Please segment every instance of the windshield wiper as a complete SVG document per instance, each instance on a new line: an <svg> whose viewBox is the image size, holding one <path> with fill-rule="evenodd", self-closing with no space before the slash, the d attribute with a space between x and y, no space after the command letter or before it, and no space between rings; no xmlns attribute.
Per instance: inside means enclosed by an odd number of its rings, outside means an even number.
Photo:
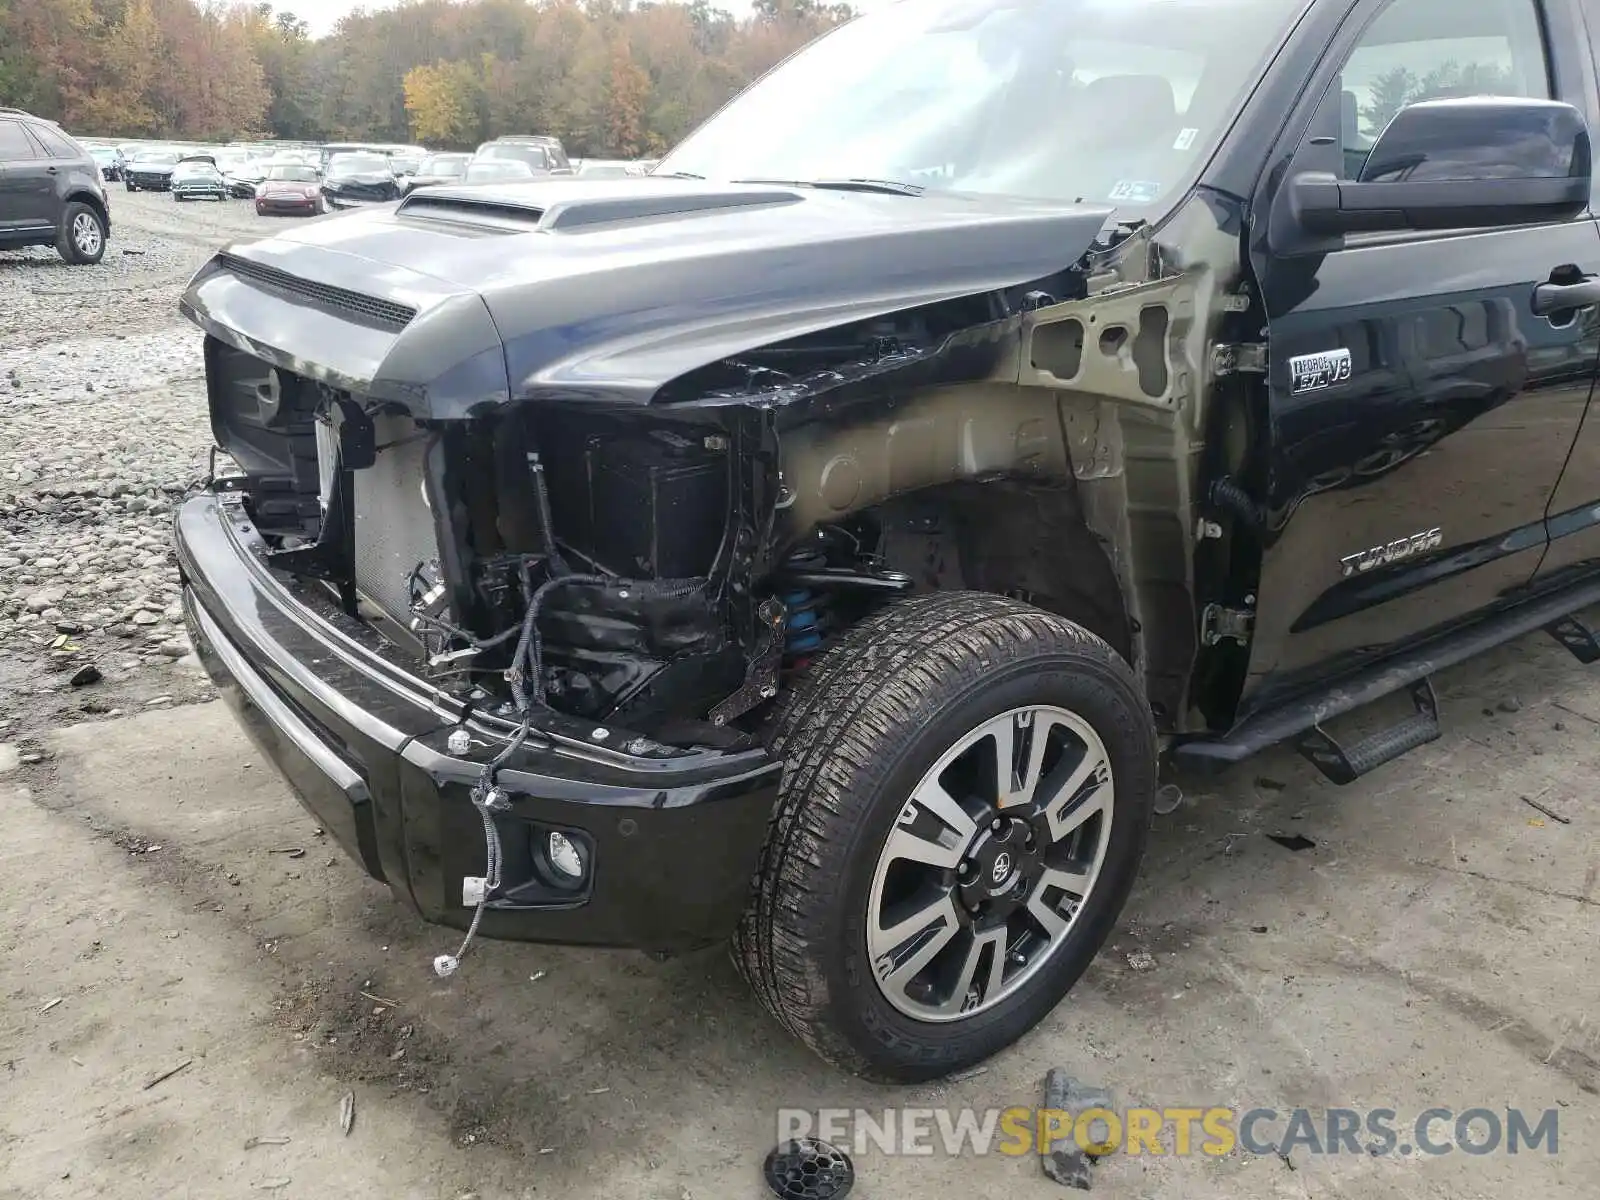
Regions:
<svg viewBox="0 0 1600 1200"><path fill-rule="evenodd" d="M681 171L675 171L670 173L658 174L653 173L654 177L665 178L671 178L693 180L704 180L704 176L696 173Z"/></svg>
<svg viewBox="0 0 1600 1200"><path fill-rule="evenodd" d="M859 178L826 178L812 180L744 179L732 181L743 184L757 184L805 187L827 190L849 191L908 196L921 196L926 190L924 186L896 181Z"/></svg>

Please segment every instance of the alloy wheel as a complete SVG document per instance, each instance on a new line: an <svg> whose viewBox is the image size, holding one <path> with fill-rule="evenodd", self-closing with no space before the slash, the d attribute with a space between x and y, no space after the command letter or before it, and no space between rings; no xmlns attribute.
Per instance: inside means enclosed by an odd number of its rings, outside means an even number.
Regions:
<svg viewBox="0 0 1600 1200"><path fill-rule="evenodd" d="M72 236L74 244L80 253L87 257L92 257L99 252L102 242L102 235L99 223L90 212L79 212L73 221Z"/></svg>
<svg viewBox="0 0 1600 1200"><path fill-rule="evenodd" d="M1109 847L1114 797L1109 753L1091 725L1076 714L1055 706L1028 706L1000 714L960 737L922 778L902 808L878 858L868 900L866 940L875 980L885 999L900 1012L919 1021L944 1022L965 1019L992 1008L1023 989L1062 945L1096 882Z"/></svg>

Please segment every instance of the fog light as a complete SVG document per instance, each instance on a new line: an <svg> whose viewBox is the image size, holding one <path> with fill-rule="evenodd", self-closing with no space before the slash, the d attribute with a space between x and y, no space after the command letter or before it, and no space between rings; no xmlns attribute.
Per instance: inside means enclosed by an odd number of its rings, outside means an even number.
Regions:
<svg viewBox="0 0 1600 1200"><path fill-rule="evenodd" d="M582 856L576 845L560 832L551 832L548 839L548 856L551 863L558 871L572 879L576 880L582 877L585 868Z"/></svg>

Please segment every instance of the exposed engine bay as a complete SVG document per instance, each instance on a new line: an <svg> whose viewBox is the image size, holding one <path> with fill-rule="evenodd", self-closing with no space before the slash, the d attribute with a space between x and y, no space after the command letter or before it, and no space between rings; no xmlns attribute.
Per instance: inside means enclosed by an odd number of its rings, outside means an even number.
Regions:
<svg viewBox="0 0 1600 1200"><path fill-rule="evenodd" d="M771 426L740 406L700 410L695 421L557 403L507 408L469 421L431 422L288 373L212 341L211 372L229 397L217 410L218 440L245 473L239 482L252 522L270 544L270 565L323 583L350 615L367 621L443 687L487 693L505 714L544 707L678 744L735 745L743 719L776 696L785 678L805 670L830 633L886 597L912 589L912 574L888 568L884 554L897 532L860 513L820 525L775 561L759 566L786 497L773 487ZM778 386L794 374L753 360L717 364L727 397ZM784 349L773 358L852 354L874 363L906 352L880 331L858 343Z"/></svg>

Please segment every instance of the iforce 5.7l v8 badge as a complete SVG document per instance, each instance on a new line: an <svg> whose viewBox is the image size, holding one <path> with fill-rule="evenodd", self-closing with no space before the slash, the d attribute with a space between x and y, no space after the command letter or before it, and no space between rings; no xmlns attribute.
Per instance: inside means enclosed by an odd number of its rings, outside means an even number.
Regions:
<svg viewBox="0 0 1600 1200"><path fill-rule="evenodd" d="M1352 357L1349 348L1340 348L1334 350L1292 357L1289 363L1291 378L1291 394L1296 395L1325 389L1350 379L1352 372Z"/></svg>

